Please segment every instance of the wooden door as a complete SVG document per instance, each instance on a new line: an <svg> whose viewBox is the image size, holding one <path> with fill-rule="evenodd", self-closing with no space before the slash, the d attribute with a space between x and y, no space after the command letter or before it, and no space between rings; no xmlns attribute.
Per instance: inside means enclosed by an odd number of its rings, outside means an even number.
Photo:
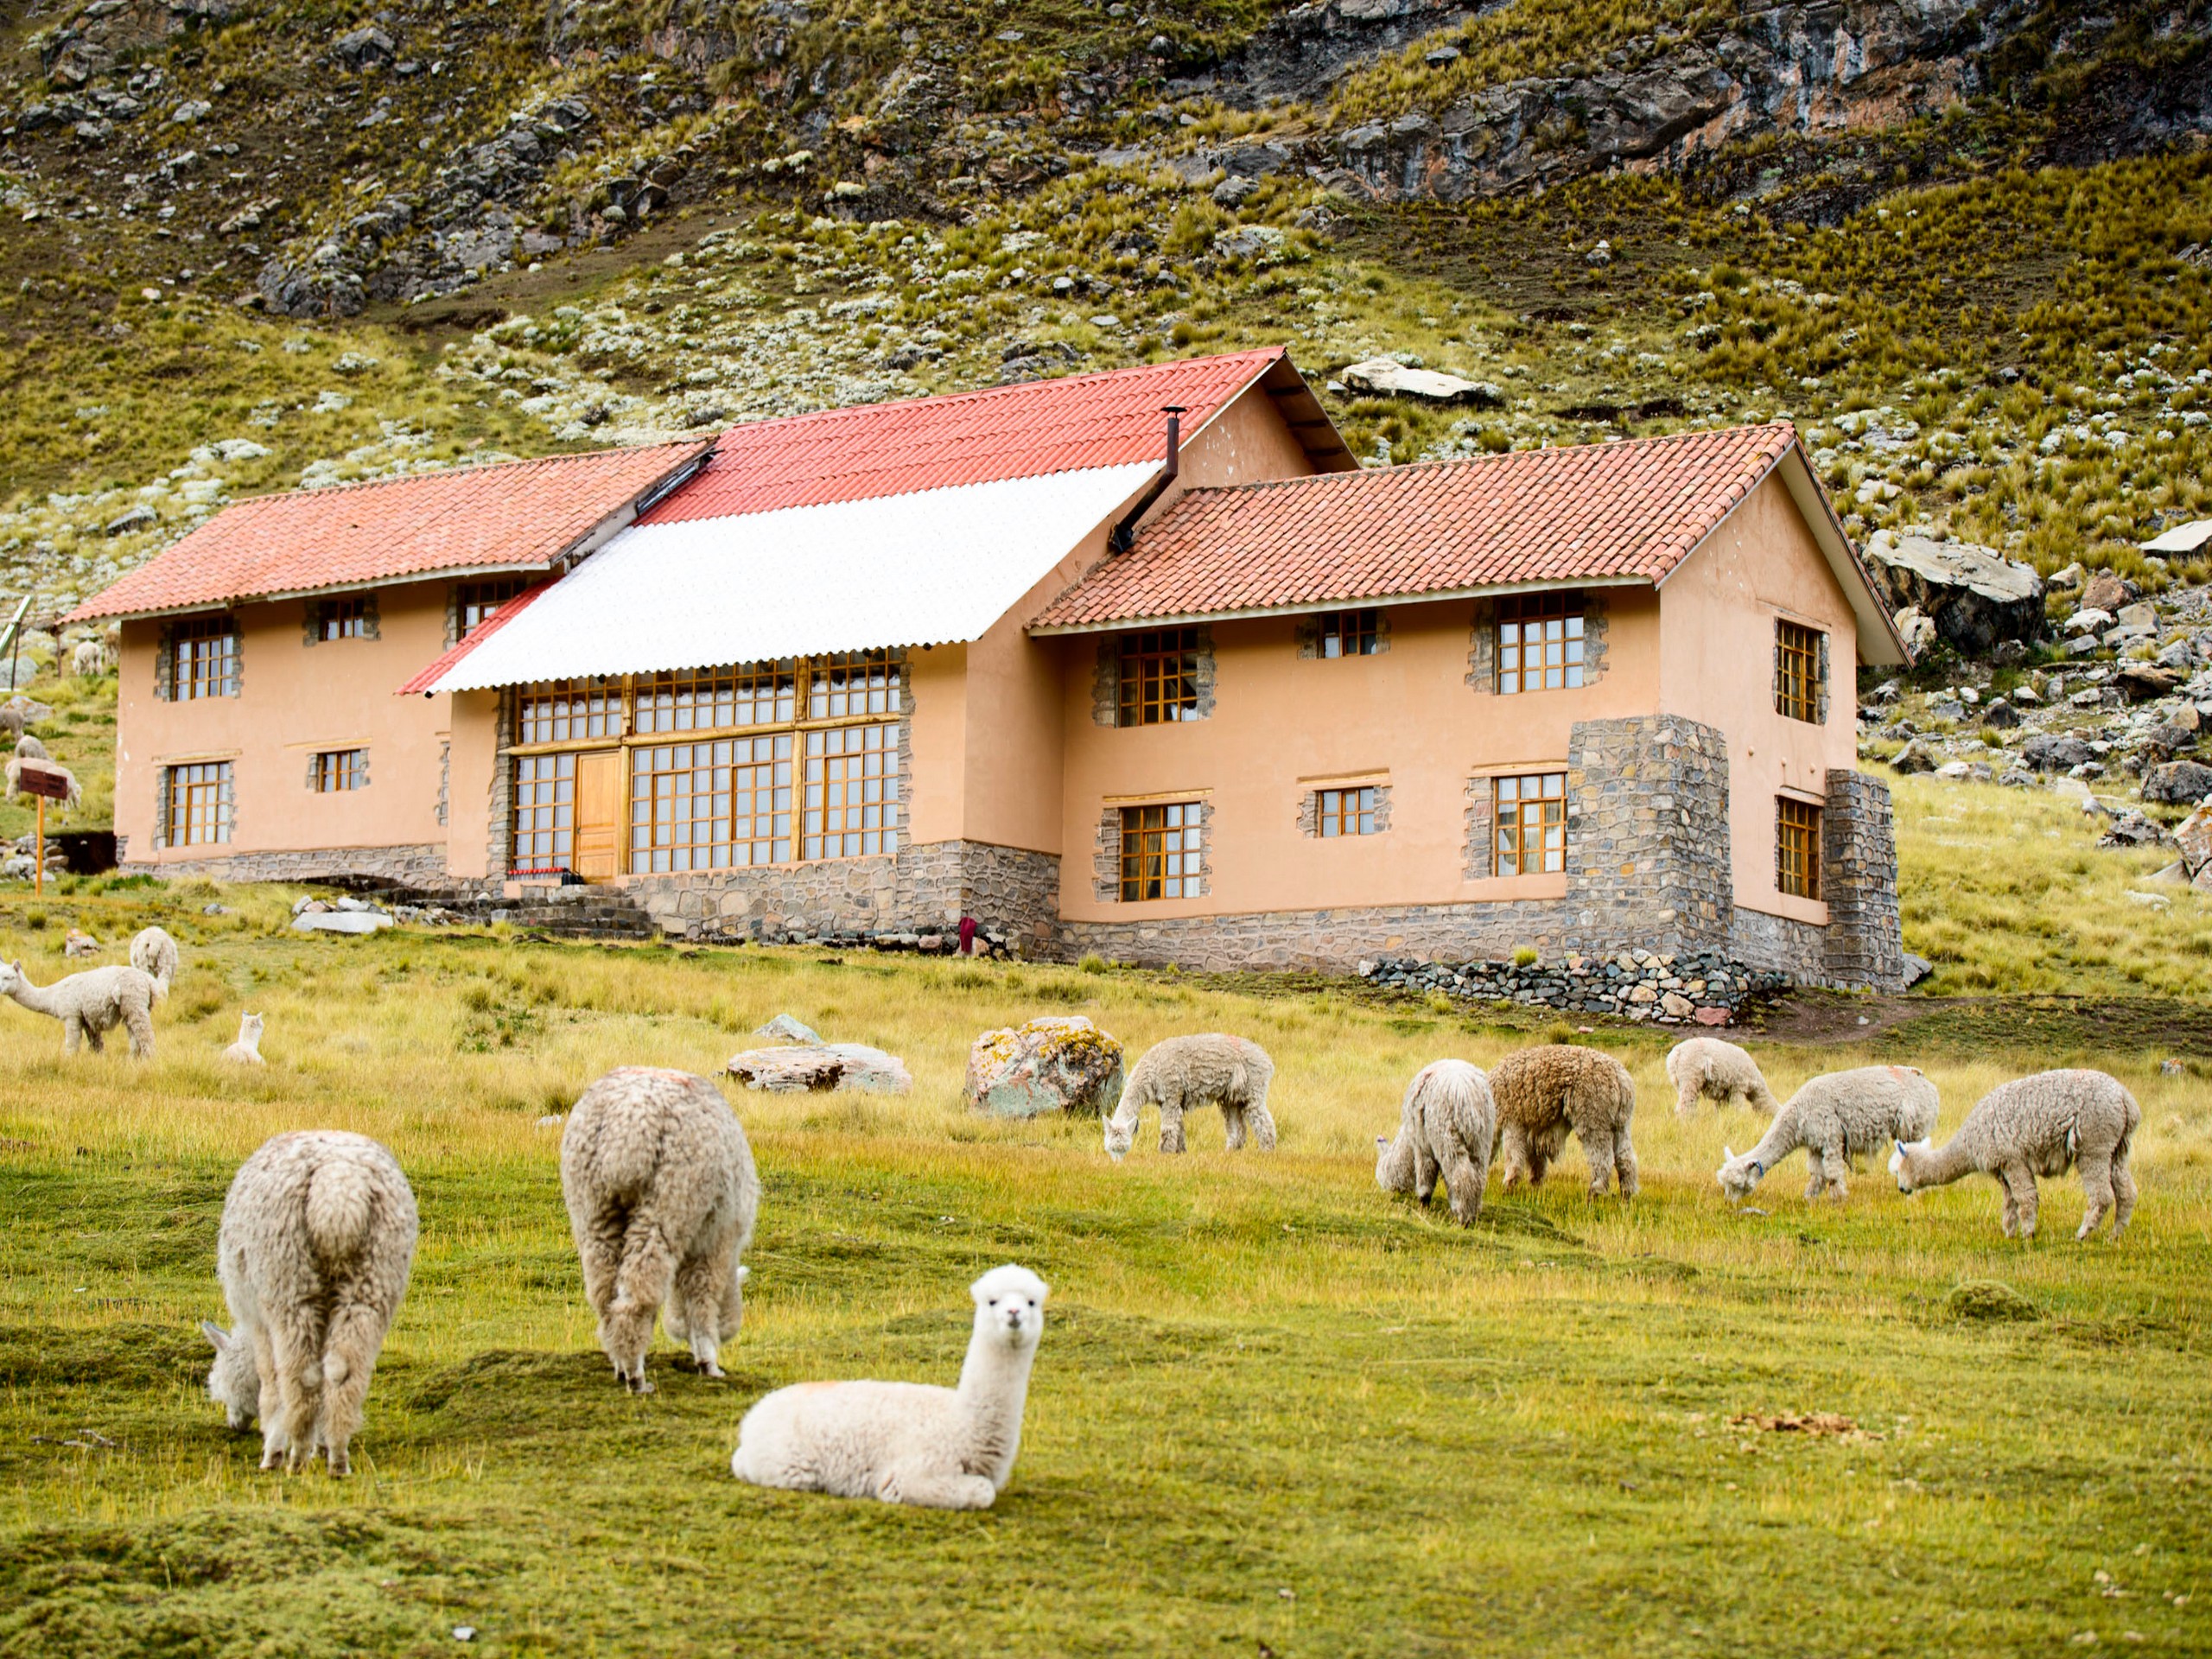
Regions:
<svg viewBox="0 0 2212 1659"><path fill-rule="evenodd" d="M576 760L575 808L571 867L575 874L589 882L612 880L620 870L620 844L623 797L622 755L620 750L581 753Z"/></svg>

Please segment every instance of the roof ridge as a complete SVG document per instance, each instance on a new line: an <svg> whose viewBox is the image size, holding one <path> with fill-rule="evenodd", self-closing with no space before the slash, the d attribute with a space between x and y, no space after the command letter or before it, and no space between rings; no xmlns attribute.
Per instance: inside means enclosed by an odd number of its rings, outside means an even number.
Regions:
<svg viewBox="0 0 2212 1659"><path fill-rule="evenodd" d="M662 441L634 445L614 445L604 448L470 463L463 461L428 471L349 480L319 486L296 485L290 487L241 497L226 505L226 509L264 502L311 495L317 497L421 482L437 478L479 474L506 469L563 461L578 461L616 455L643 455L653 450L710 445L714 437Z"/></svg>

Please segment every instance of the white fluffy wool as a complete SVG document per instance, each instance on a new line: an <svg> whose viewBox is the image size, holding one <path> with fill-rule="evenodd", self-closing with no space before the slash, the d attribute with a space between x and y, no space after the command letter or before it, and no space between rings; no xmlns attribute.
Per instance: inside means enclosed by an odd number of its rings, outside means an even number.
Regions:
<svg viewBox="0 0 2212 1659"><path fill-rule="evenodd" d="M1144 1107L1157 1106L1160 1115L1160 1151L1178 1154L1185 1151L1183 1122L1186 1111L1213 1103L1224 1113L1228 1149L1240 1149L1245 1142L1248 1126L1260 1151L1272 1151L1276 1144L1276 1127L1266 1103L1274 1065L1263 1049L1248 1039L1226 1034L1209 1033L1167 1039L1148 1049L1132 1069L1116 1109L1103 1128L1104 1148L1117 1163L1128 1153Z"/></svg>
<svg viewBox="0 0 2212 1659"><path fill-rule="evenodd" d="M1666 1073L1677 1090L1677 1116L1691 1116L1700 1097L1710 1097L1721 1108L1746 1104L1771 1116L1779 1109L1754 1058L1742 1047L1713 1037L1693 1037L1676 1046L1665 1058Z"/></svg>
<svg viewBox="0 0 2212 1659"><path fill-rule="evenodd" d="M754 1484L933 1508L988 1509L1009 1480L1018 1449L1029 1378L1043 1325L1047 1287L1033 1271L1011 1264L989 1270L969 1287L976 1308L970 1343L957 1389L875 1380L804 1383L775 1391L754 1405L742 1421L731 1468L737 1478Z"/></svg>
<svg viewBox="0 0 2212 1659"><path fill-rule="evenodd" d="M1936 1088L1916 1067L1872 1066L1821 1075L1808 1081L1782 1108L1758 1143L1740 1155L1724 1147L1724 1161L1715 1178L1731 1200L1739 1202L1782 1160L1802 1146L1807 1149L1810 1171L1806 1198L1815 1199L1831 1188L1839 1200L1847 1198L1850 1159L1876 1152L1893 1140L1918 1138L1933 1131L1940 1106Z"/></svg>
<svg viewBox="0 0 2212 1659"><path fill-rule="evenodd" d="M1440 1176L1445 1182L1454 1220L1470 1226L1479 1214L1496 1135L1496 1109L1484 1072L1468 1062L1447 1058L1426 1065L1412 1080L1402 1100L1401 1126L1395 1140L1377 1136L1376 1183L1386 1192L1411 1192L1421 1205L1428 1203Z"/></svg>
<svg viewBox="0 0 2212 1659"><path fill-rule="evenodd" d="M150 1009L158 990L152 976L134 967L111 965L69 976L43 988L30 982L18 962L0 964L0 993L29 1009L55 1018L63 1023L65 1052L73 1053L86 1042L97 1052L102 1051L104 1033L120 1025L126 1029L134 1058L151 1059L155 1052Z"/></svg>
<svg viewBox="0 0 2212 1659"><path fill-rule="evenodd" d="M2006 1236L2032 1237L2038 1212L2037 1176L2057 1176L2078 1166L2087 1205L2076 1239L2085 1239L2110 1212L2115 1238L2128 1225L2138 1194L2129 1166L2133 1136L2140 1124L2140 1106L2117 1078L2091 1069L2069 1069L2041 1072L2000 1085L1975 1105L1950 1141L1940 1148L1899 1136L1889 1164L1902 1192L1950 1183L1972 1172L1991 1174L2005 1190L2002 1227Z"/></svg>

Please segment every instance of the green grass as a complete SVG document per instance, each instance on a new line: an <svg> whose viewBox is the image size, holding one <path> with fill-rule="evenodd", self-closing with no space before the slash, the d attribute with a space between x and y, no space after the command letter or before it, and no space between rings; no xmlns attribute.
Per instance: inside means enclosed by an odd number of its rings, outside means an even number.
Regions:
<svg viewBox="0 0 2212 1659"><path fill-rule="evenodd" d="M0 1109L0 1655L448 1652L464 1623L487 1653L1298 1653L2021 1651L2137 1631L2161 1651L2208 1649L2204 1293L2212 1246L2212 1107L2202 1068L2162 1077L2149 1052L2020 1052L1971 1033L1919 1050L1760 1048L1777 1090L1867 1055L1923 1063L1943 1091L1946 1130L1999 1078L2065 1058L2110 1065L2143 1099L2142 1211L2125 1241L2075 1245L2079 1188L2047 1181L2043 1238L2006 1243L1986 1182L1904 1200L1870 1169L1843 1206L1807 1207L1793 1163L1736 1215L1712 1186L1722 1141L1751 1139L1751 1122L1674 1121L1657 1033L1602 1033L1637 1076L1645 1194L1630 1207L1583 1198L1575 1154L1540 1193L1492 1201L1471 1231L1374 1191L1371 1135L1393 1125L1402 1079L1440 1052L1491 1063L1519 1038L1458 1018L1302 992L1263 997L1125 972L535 944L485 935L299 941L283 934L283 890L226 891L236 915L200 916L210 887L69 893L29 932L22 899L0 906L0 948L54 974L66 920L112 938L156 916L184 938L187 961L148 1068L112 1053L64 1063L50 1022L0 1007L0 1054L17 1081ZM766 1183L747 1324L716 1384L654 1357L655 1395L623 1396L594 1347L559 1200L554 1133L535 1126L610 1064L648 1061L712 1071L777 1011L906 1055L918 1082L906 1100L735 1096ZM415 1280L376 1378L353 1480L265 1475L200 1389L219 1205L235 1164L270 1132L308 1124L359 1128L387 1141L409 1170L424 1216ZM987 1516L926 1515L737 1486L726 1465L745 1407L784 1382L845 1374L950 1381L965 1341L965 1281L1008 1258L1039 1268L1054 1293L1014 1483ZM1188 1157L1105 1160L1094 1122L1004 1124L969 1115L957 1097L967 1041L990 1024L1076 1008L1135 1046L1183 1030L1243 1031L1276 1057L1277 1154L1229 1156L1204 1118ZM245 1007L269 1014L265 1072L227 1072L213 1058ZM1732 1416L1813 1410L1847 1414L1860 1433L1826 1439L1730 1426Z"/></svg>

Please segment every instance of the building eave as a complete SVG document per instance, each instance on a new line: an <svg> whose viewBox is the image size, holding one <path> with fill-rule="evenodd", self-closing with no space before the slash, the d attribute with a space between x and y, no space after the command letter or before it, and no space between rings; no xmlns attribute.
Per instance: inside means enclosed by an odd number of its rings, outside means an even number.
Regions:
<svg viewBox="0 0 2212 1659"><path fill-rule="evenodd" d="M1652 586L1649 577L1639 575L1612 575L1514 582L1494 583L1426 591L1349 594L1275 606L1131 616L1068 624L1033 625L1027 632L1038 638L1122 632L1133 628L1190 626L1202 623L1314 614L1349 608L1376 608L1502 596L1529 592Z"/></svg>

